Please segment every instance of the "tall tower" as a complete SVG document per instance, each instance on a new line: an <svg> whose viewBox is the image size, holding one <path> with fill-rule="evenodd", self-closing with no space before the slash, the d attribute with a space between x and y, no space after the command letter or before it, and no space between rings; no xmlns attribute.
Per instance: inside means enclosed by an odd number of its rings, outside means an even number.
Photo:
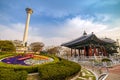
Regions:
<svg viewBox="0 0 120 80"><path fill-rule="evenodd" d="M27 17L25 27L23 39L23 46L25 46L26 48L27 44L28 31L30 19L30 16L33 12L34 11L30 8L26 8L25 11L26 9Z"/></svg>

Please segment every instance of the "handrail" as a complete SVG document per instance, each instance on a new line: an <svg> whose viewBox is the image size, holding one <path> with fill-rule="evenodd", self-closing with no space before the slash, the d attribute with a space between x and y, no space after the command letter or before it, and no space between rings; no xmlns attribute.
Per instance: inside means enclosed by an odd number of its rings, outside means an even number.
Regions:
<svg viewBox="0 0 120 80"><path fill-rule="evenodd" d="M108 74L106 73L101 74L98 78L98 80L105 80L107 78Z"/></svg>

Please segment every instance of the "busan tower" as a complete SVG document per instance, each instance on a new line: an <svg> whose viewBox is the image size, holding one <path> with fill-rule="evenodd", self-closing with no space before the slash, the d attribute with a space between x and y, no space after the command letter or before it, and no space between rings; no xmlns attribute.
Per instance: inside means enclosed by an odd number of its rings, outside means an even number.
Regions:
<svg viewBox="0 0 120 80"><path fill-rule="evenodd" d="M28 32L29 25L30 19L30 17L33 12L34 11L30 8L26 8L25 11L26 9L27 17L25 27L23 39L23 46L25 46L26 48L27 44Z"/></svg>

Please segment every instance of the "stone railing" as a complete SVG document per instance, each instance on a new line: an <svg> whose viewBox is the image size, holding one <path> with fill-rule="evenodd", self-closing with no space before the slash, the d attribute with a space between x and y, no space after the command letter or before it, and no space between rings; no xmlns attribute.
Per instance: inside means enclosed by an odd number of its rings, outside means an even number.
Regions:
<svg viewBox="0 0 120 80"><path fill-rule="evenodd" d="M109 67L111 66L111 67L115 65L120 64L120 56L112 56L108 57L104 56L93 56L87 57L83 56L79 56L73 57L75 56L70 57L66 56L62 56L62 58L69 59L67 60L73 61L78 63L84 67L89 70L93 73L95 74L93 75L95 75L97 80L105 80L105 77L106 79L109 74L108 66ZM104 58L109 58L112 62L109 63L109 65L107 65L107 62L104 66L104 63L94 63L93 59L94 60L100 61Z"/></svg>

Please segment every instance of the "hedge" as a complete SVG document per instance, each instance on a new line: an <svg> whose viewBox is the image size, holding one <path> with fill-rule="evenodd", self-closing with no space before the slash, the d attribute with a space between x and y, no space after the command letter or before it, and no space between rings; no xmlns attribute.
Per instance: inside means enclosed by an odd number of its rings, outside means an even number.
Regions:
<svg viewBox="0 0 120 80"><path fill-rule="evenodd" d="M15 55L17 54L12 53L14 54L6 54L2 55L4 54L0 55L0 59L11 56Z"/></svg>
<svg viewBox="0 0 120 80"><path fill-rule="evenodd" d="M71 76L72 76L78 73L81 69L80 65L76 63L62 59L61 60L61 61L54 64L49 64L40 66L38 70L40 78L40 80L65 80Z"/></svg>
<svg viewBox="0 0 120 80"><path fill-rule="evenodd" d="M0 63L0 70L1 68L6 70L3 70L0 77L1 77L0 80L21 80L25 80L25 77L27 76L23 76L27 73L26 72L31 73L35 72L39 72L40 79L38 80L64 80L70 77L71 76L72 76L78 73L81 69L80 65L76 63L69 61L68 61L64 59L59 58L52 56L51 56L54 60L55 61L43 64L30 66L18 65L8 64L1 62ZM7 79L4 77L4 79L2 79L1 75L2 76L7 76L11 78L9 79ZM9 56L9 55L4 55L0 56L0 58L3 58ZM17 75L17 77L21 77L20 76L22 77L18 79L16 79L16 75ZM9 70L10 68L11 70L10 72ZM25 72L21 72L21 71L25 71ZM13 73L17 73L15 74ZM12 76L13 74L13 78ZM8 69L8 72L7 70Z"/></svg>
<svg viewBox="0 0 120 80"><path fill-rule="evenodd" d="M26 80L27 78L27 72L25 71L15 71L12 69L5 69L1 68L0 71L0 80Z"/></svg>

